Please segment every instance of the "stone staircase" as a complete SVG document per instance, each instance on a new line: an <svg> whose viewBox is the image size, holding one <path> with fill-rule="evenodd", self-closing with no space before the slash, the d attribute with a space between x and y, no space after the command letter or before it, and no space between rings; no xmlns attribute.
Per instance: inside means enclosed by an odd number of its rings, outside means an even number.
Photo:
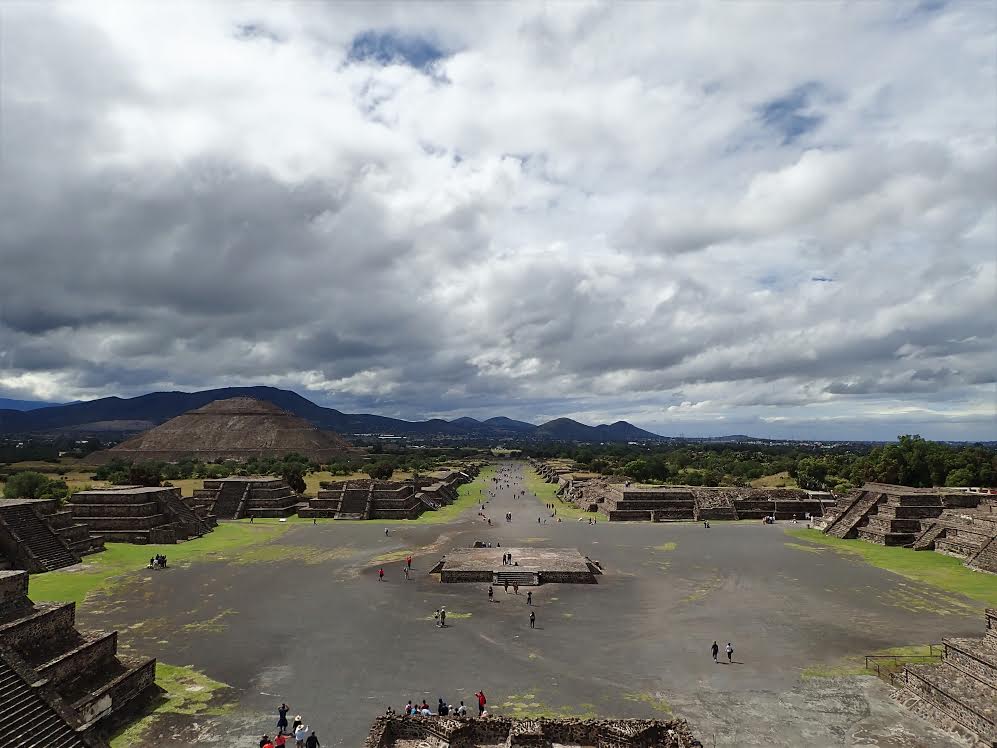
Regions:
<svg viewBox="0 0 997 748"><path fill-rule="evenodd" d="M29 683L44 685L58 698L63 716L68 716L77 729L98 731L111 722L117 722L137 705L160 691L155 685L155 659L131 660L117 655L117 635L98 632L83 634L75 628L75 604L34 603L27 597L28 573L21 571L0 571L0 651L17 660L30 675Z"/></svg>
<svg viewBox="0 0 997 748"><path fill-rule="evenodd" d="M912 548L917 551L932 550L934 549L935 540L945 531L945 526L937 522L929 522L924 530L917 537L912 544Z"/></svg>
<svg viewBox="0 0 997 748"><path fill-rule="evenodd" d="M164 496L163 505L166 514L172 517L179 536L181 531L187 538L194 537L200 537L211 531L211 527L195 513L180 495L169 494Z"/></svg>
<svg viewBox="0 0 997 748"><path fill-rule="evenodd" d="M983 639L950 638L943 640L945 650L942 662L936 665L907 664L895 682L900 688L894 695L900 702L936 724L964 736L968 735L975 744L991 748L997 745L997 641L997 611L989 608L986 612L988 631Z"/></svg>
<svg viewBox="0 0 997 748"><path fill-rule="evenodd" d="M502 585L507 584L511 586L515 585L524 586L534 586L539 585L539 578L537 572L525 571L496 571L493 575L494 578L493 583L497 585Z"/></svg>
<svg viewBox="0 0 997 748"><path fill-rule="evenodd" d="M824 533L840 538L853 537L857 534L857 529L876 505L883 497L880 492L863 490L854 498L846 509L825 528Z"/></svg>
<svg viewBox="0 0 997 748"><path fill-rule="evenodd" d="M33 572L45 572L79 563L81 558L73 552L65 541L35 510L29 502L8 504L0 504L0 535L6 535L16 543L15 548L4 548L6 554L16 562L20 561L27 570Z"/></svg>
<svg viewBox="0 0 997 748"><path fill-rule="evenodd" d="M44 697L41 691L33 687L13 666L0 648L0 734L3 738L3 745L13 748L91 748L81 735Z"/></svg>

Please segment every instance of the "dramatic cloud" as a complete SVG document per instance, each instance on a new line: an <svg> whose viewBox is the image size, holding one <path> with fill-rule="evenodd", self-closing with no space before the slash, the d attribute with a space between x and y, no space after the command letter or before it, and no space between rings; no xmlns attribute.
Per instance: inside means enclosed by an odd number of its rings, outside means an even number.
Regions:
<svg viewBox="0 0 997 748"><path fill-rule="evenodd" d="M911 431L946 439L996 439L997 167L997 27L988 4L514 4L15 4L0 5L0 73L0 396L62 400L253 383L290 387L324 405L412 418L503 415L534 421L566 415L594 422L624 418L662 433L884 438Z"/></svg>

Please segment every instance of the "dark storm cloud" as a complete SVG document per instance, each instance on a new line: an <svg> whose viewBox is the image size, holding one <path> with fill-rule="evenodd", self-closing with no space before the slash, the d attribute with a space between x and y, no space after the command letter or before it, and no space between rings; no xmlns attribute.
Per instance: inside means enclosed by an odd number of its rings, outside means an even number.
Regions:
<svg viewBox="0 0 997 748"><path fill-rule="evenodd" d="M567 6L554 15L527 6L285 5L247 16L238 5L192 6L4 6L0 125L0 390L23 398L70 399L162 389L262 383L289 387L326 405L406 417L504 414L532 421L565 414L591 421L633 420L669 433L834 429L866 419L887 433L901 423L924 422L944 433L985 431L993 405L994 193L997 156L982 114L993 111L992 19L971 7L935 9L953 24L916 24L898 30L888 9L866 5L846 15L824 4L782 15L763 9L715 18L709 10L648 4ZM708 22L713 41L687 33ZM869 61L865 49L893 50Z"/></svg>

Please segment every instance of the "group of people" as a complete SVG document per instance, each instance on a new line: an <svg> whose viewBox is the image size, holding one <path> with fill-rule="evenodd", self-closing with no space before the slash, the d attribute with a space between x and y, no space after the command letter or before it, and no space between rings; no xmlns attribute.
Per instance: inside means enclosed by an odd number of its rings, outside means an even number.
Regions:
<svg viewBox="0 0 997 748"><path fill-rule="evenodd" d="M440 697L434 712L424 698L420 704L417 700L409 700L400 713L403 717L415 717L448 716L460 718L466 717L468 710L463 700L457 705L449 704L444 698ZM477 701L479 717L488 717L486 709L487 699L483 691L479 691L474 694ZM389 706L386 711L386 716L394 716L399 713Z"/></svg>
<svg viewBox="0 0 997 748"><path fill-rule="evenodd" d="M295 748L321 748L321 743L317 737L316 732L304 724L300 715L294 717L293 723L289 726L288 721L288 714L290 709L286 703L282 703L278 708L277 733L275 737L271 738L265 733L259 741L259 748L282 748L289 745L289 741L293 738Z"/></svg>
<svg viewBox="0 0 997 748"><path fill-rule="evenodd" d="M149 564L147 568L152 569L163 569L167 567L167 559L165 555L161 554L158 554L151 558L150 559Z"/></svg>

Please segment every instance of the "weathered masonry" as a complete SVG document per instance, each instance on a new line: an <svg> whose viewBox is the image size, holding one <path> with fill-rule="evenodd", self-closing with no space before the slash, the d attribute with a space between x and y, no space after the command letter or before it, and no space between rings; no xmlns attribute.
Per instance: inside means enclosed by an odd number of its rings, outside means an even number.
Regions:
<svg viewBox="0 0 997 748"><path fill-rule="evenodd" d="M180 488L170 487L117 486L112 488L81 491L72 495L67 506L75 522L86 525L91 534L100 535L106 542L117 542L170 544L207 534L217 523L215 517L204 508L196 506L193 500L182 498Z"/></svg>
<svg viewBox="0 0 997 748"><path fill-rule="evenodd" d="M105 748L104 735L161 691L155 684L155 659L126 659L117 655L117 633L94 632L82 633L75 628L75 603L33 603L28 597L28 573L23 571L0 571L0 733L4 740L3 745L74 748Z"/></svg>
<svg viewBox="0 0 997 748"><path fill-rule="evenodd" d="M235 476L222 479L207 479L203 481L203 488L195 490L193 500L195 505L203 511L222 519L242 519L246 517L288 517L294 515L304 503L304 498L295 493L285 481L273 476Z"/></svg>
<svg viewBox="0 0 997 748"><path fill-rule="evenodd" d="M75 522L69 510L60 508L57 500L0 500L0 569L18 568L34 573L45 572L79 563L83 555L103 550L102 538L90 534L86 525Z"/></svg>

